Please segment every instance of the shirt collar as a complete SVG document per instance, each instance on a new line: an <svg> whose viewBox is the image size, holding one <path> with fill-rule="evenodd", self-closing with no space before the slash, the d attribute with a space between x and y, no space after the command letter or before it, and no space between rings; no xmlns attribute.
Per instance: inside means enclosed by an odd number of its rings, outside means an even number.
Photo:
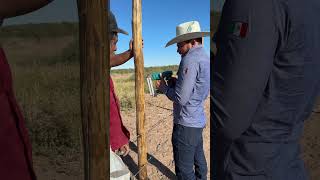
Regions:
<svg viewBox="0 0 320 180"><path fill-rule="evenodd" d="M185 56L192 52L193 51L194 51L203 47L203 45L201 44L199 45L195 45L194 47L190 48L186 55Z"/></svg>

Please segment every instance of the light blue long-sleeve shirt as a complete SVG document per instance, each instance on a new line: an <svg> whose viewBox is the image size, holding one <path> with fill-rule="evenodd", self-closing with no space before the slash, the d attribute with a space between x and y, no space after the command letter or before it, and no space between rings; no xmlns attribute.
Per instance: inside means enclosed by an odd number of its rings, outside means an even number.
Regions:
<svg viewBox="0 0 320 180"><path fill-rule="evenodd" d="M207 97L209 93L210 83L210 58L206 53L202 45L200 46L196 46L190 49L186 55L182 58L179 67L178 74L178 78L176 84L174 88L170 88L167 86L161 86L160 90L165 93L168 98L173 101L174 117L174 123L189 127L203 128L206 123L206 118L204 110L204 102Z"/></svg>

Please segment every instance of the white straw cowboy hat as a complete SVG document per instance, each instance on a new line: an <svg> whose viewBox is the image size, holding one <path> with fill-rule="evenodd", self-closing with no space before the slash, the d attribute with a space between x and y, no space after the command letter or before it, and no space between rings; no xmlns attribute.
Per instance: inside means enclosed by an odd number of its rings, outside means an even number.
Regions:
<svg viewBox="0 0 320 180"><path fill-rule="evenodd" d="M167 47L173 44L185 41L202 37L209 36L210 34L210 32L202 32L198 21L189 21L191 22L186 22L181 24L176 27L176 37L171 40L167 43L165 47Z"/></svg>

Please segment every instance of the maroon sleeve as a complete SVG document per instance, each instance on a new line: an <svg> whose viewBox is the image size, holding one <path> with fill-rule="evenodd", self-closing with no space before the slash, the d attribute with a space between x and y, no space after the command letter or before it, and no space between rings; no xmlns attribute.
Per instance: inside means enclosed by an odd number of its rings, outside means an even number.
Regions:
<svg viewBox="0 0 320 180"><path fill-rule="evenodd" d="M120 111L120 108L118 100L114 91L113 83L111 77L110 79L110 141L111 149L114 151L118 149L129 142L130 134L128 130L125 127L122 122Z"/></svg>
<svg viewBox="0 0 320 180"><path fill-rule="evenodd" d="M12 86L12 80L10 68L3 51L0 46L0 148L0 171L1 179L20 179L27 180L36 179L33 169L32 162L32 152L31 145L23 116L16 101L13 91Z"/></svg>

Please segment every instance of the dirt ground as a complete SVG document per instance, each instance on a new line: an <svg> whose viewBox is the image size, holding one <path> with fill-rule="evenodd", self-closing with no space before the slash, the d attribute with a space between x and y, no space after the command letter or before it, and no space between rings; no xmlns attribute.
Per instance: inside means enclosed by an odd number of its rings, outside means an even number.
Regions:
<svg viewBox="0 0 320 180"><path fill-rule="evenodd" d="M152 97L146 93L146 111L146 127L147 135L146 133L147 142L148 156L147 158L149 162L147 166L148 176L151 179L174 179L175 177L174 165L172 147L171 141L171 137L173 125L172 106L172 102L168 100L166 96L162 95L158 95L157 97ZM123 114L123 120L125 125L131 133L132 136L130 145L132 150L128 157L124 158L124 162L128 165L133 177L138 177L137 158L136 126L135 119L135 112L127 112ZM207 119L207 124L203 132L204 147L206 159L208 165L208 169L210 169L210 123ZM209 98L208 98L205 104L205 109L207 118L209 119L209 111L210 107ZM208 173L208 179L210 179L210 170Z"/></svg>
<svg viewBox="0 0 320 180"><path fill-rule="evenodd" d="M310 177L311 180L319 180L320 178L320 98L318 98L318 102L316 107L315 107L311 116L306 122L305 124L303 137L301 141L302 146L303 158L304 158L306 167L309 173Z"/></svg>
<svg viewBox="0 0 320 180"><path fill-rule="evenodd" d="M149 179L175 179L174 166L171 141L171 136L173 125L172 108L172 104L163 94L156 97L152 97L146 93L145 97L146 101L146 130L148 157L148 161L147 170ZM62 160L58 162L53 162L48 158L38 155L34 156L34 167L39 180L78 180L83 179L82 162L76 161L66 161ZM131 152L123 160L128 166L132 174L132 179L138 176L138 160L137 151L135 110L127 111L122 112L122 116L124 124L131 133L131 143L130 141ZM209 136L210 124L208 120L207 125L203 132L204 146L205 154L208 166L210 170L210 140ZM209 117L209 98L206 102L205 106L207 117ZM210 179L209 172L208 173L208 179Z"/></svg>
<svg viewBox="0 0 320 180"><path fill-rule="evenodd" d="M148 158L149 162L147 167L149 179L174 179L174 166L171 143L172 121L172 106L165 96L161 95L155 98L153 98L146 94L146 122L147 138ZM302 155L305 161L306 167L310 175L310 180L320 180L320 105L315 107L315 109L311 116L306 122L303 136L301 140L302 148ZM36 171L39 180L78 180L83 179L83 172L81 169L81 162L77 161L54 164L48 159L42 156L34 156L34 164ZM132 176L137 175L138 170L137 165L136 133L135 114L134 110L129 112L122 112L124 123L131 133L131 139L132 143L130 143L132 150L129 155L124 160L127 164L132 172ZM209 170L210 168L210 153L209 155L210 145L209 132L210 125L209 121L203 133L205 153ZM209 115L209 100L206 103L206 111L208 117ZM209 172L208 174L208 179L210 179Z"/></svg>

